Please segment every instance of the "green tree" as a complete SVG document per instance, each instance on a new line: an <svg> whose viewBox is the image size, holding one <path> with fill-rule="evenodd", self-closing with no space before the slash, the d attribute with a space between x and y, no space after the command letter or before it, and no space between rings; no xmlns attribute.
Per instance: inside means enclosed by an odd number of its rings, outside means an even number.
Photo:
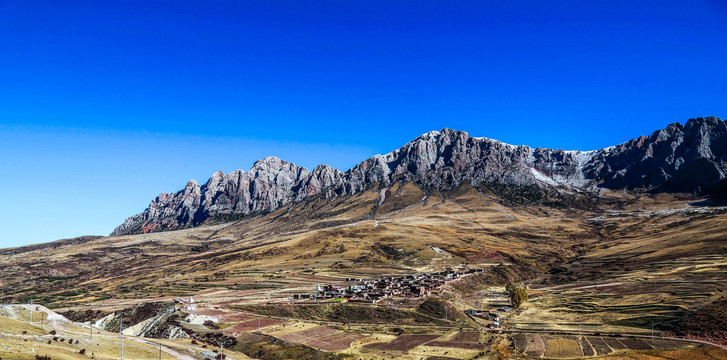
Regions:
<svg viewBox="0 0 727 360"><path fill-rule="evenodd" d="M512 282L507 282L505 286L505 290L511 295L516 287Z"/></svg>
<svg viewBox="0 0 727 360"><path fill-rule="evenodd" d="M528 293L526 289L524 288L514 288L510 293L510 297L511 305L516 308L519 308L522 304L523 302L527 301L528 297Z"/></svg>

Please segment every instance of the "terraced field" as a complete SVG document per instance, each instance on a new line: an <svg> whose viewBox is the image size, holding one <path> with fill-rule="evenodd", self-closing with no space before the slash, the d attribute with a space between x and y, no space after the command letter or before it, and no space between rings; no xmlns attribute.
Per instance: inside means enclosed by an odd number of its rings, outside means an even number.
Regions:
<svg viewBox="0 0 727 360"><path fill-rule="evenodd" d="M316 348L328 351L339 351L348 349L353 341L363 337L360 335L345 333L324 326L320 326L304 330L278 335L277 337L286 341L304 344Z"/></svg>
<svg viewBox="0 0 727 360"><path fill-rule="evenodd" d="M252 319L245 321L241 322L231 327L223 329L227 333L237 334L256 330L286 323L282 320L266 319Z"/></svg>
<svg viewBox="0 0 727 360"><path fill-rule="evenodd" d="M528 333L520 333L512 337L519 351L529 356L539 358L554 358L561 359L591 357L628 353L635 351L660 350L668 350L689 347L696 347L698 344L666 339L646 339L619 337L579 336L563 336Z"/></svg>
<svg viewBox="0 0 727 360"><path fill-rule="evenodd" d="M418 346L426 343L439 337L438 335L401 335L394 340L390 342L386 343L376 343L367 345L364 347L370 349L383 350L392 350L404 352L411 350Z"/></svg>
<svg viewBox="0 0 727 360"><path fill-rule="evenodd" d="M603 194L599 201L586 207L561 207L539 204L504 206L495 194L465 186L447 195L433 191L424 199L421 191L408 184L395 189L401 206L383 211L391 203L378 204L378 193L368 191L349 198L290 205L266 216L253 216L230 223L171 232L84 240L81 247L72 241L0 252L3 275L0 295L6 302L33 301L67 310L92 310L106 314L141 302L164 301L195 297L199 313L220 318L217 324L196 324L187 330L239 339L239 347L254 354L307 354L312 357L346 357L350 359L380 359L383 354L408 360L435 357L469 359L477 356L512 357L514 349L509 330L515 330L514 345L530 357L630 356L635 352L672 351L677 345L698 351L690 344L611 337L605 334L650 334L652 323L657 336L671 334L720 341L719 332L726 333L720 322L712 320L725 308L720 299L727 295L727 212L721 208L689 205L694 199L665 194ZM430 298L447 305L434 310L418 308L427 299L391 298L376 304L294 304L291 295L311 293L317 284L352 285L348 278L371 278L454 269L460 267L480 268L485 271L432 291ZM503 285L510 280L527 287L531 296L519 311L509 311ZM479 331L493 321L490 317L468 318L462 311L473 308L501 314L506 334L488 334ZM517 334L534 330L567 331L569 335ZM689 333L676 333L688 324Z"/></svg>
<svg viewBox="0 0 727 360"><path fill-rule="evenodd" d="M479 332L460 332L450 339L443 341L431 341L426 344L428 346L450 348L455 348L473 350L483 350L488 348L488 346L480 341L481 335Z"/></svg>

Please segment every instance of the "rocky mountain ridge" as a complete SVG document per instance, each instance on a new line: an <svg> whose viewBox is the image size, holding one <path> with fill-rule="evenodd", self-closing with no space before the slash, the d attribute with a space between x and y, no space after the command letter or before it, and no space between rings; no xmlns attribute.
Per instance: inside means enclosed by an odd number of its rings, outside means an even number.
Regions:
<svg viewBox="0 0 727 360"><path fill-rule="evenodd" d="M466 182L476 187L484 183L589 189L600 188L681 192L699 192L724 185L727 174L727 123L715 117L689 119L685 125L674 123L663 129L616 146L594 151L571 151L510 145L493 139L469 136L466 132L447 129L423 134L402 147L385 155L376 155L343 172L326 165L319 165L311 171L275 157L270 157L257 161L248 172L238 170L228 174L216 171L204 185L192 180L181 190L173 194L161 193L145 211L129 218L112 232L111 236L178 229L199 225L216 216L227 215L243 215L272 211L287 204L321 194L327 198L354 194L376 186L385 188L397 181L412 182L422 187L446 191Z"/></svg>

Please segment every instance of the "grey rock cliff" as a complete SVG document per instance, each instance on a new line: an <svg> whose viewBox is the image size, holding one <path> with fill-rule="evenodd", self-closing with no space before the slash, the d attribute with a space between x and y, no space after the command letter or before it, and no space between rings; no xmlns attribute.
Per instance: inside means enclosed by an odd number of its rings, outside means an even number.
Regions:
<svg viewBox="0 0 727 360"><path fill-rule="evenodd" d="M614 147L595 156L585 171L586 176L597 180L599 186L610 188L618 188L633 189L638 188L677 192L690 192L713 185L724 179L727 174L725 166L727 159L727 126L724 121L714 117L689 119L685 125L675 123L648 136L643 136Z"/></svg>
<svg viewBox="0 0 727 360"><path fill-rule="evenodd" d="M160 194L145 211L129 218L110 235L118 235L178 229L199 225L217 216L228 214L243 215L272 211L286 204L320 194L327 197L351 195L376 185L385 187L397 181L412 182L423 187L441 190L451 189L465 182L475 186L487 183L587 188L636 189L691 192L715 185L727 178L727 125L720 119L709 117L689 120L685 125L673 124L664 129L610 148L583 152L509 145L493 139L473 137L464 132L448 129L426 133L387 155L376 155L343 172L326 165L319 165L311 171L274 157L257 161L248 172L238 170L226 175L221 172L214 173L205 184L199 185L193 180L175 194Z"/></svg>

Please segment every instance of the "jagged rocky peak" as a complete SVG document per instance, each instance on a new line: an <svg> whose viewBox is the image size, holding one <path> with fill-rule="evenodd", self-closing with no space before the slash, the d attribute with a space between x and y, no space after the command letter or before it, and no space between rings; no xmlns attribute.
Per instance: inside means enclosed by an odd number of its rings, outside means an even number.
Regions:
<svg viewBox="0 0 727 360"><path fill-rule="evenodd" d="M485 137L471 137L468 133L447 128L426 133L388 154L372 156L344 172L326 165L319 165L311 171L273 156L255 162L248 172L238 170L228 174L217 172L201 187L193 180L175 194L160 194L145 211L129 218L111 234L118 235L175 229L199 225L217 216L229 214L242 215L272 211L291 202L302 201L313 196L344 196L363 191L373 186L385 187L397 181L412 182L423 187L448 191L466 182L474 186L490 183L552 187L639 189L662 191L701 191L727 182L727 126L724 121L714 117L691 119L684 125L675 123L648 136L643 136L619 145L592 151L572 151L511 145Z"/></svg>
<svg viewBox="0 0 727 360"><path fill-rule="evenodd" d="M642 136L614 147L595 156L585 171L586 176L597 180L599 186L610 188L641 189L655 189L659 191L686 192L700 191L713 186L726 178L727 174L726 168L727 154L727 123L715 117L689 119L685 125L674 123L647 136Z"/></svg>
<svg viewBox="0 0 727 360"><path fill-rule="evenodd" d="M255 162L248 172L237 170L227 174L220 171L213 173L206 183L200 186L194 179L188 182L185 188L174 194L163 193L153 200L145 211L129 218L110 235L119 235L178 229L198 225L218 215L231 214L245 214L272 211L290 202L317 194L323 190L341 182L343 173L326 165L320 165L311 172L304 168L272 156Z"/></svg>
<svg viewBox="0 0 727 360"><path fill-rule="evenodd" d="M256 161L249 172L256 179L267 182L273 182L277 181L276 179L280 178L279 183L293 183L309 173L307 169L285 161L273 156L269 156L261 160Z"/></svg>
<svg viewBox="0 0 727 360"><path fill-rule="evenodd" d="M301 200L309 196L312 196L322 192L324 189L328 189L335 185L342 184L344 173L328 165L317 165L302 184L302 190L297 195L296 200Z"/></svg>
<svg viewBox="0 0 727 360"><path fill-rule="evenodd" d="M507 144L493 139L470 136L465 132L445 128L441 131L430 132L418 137L401 148L383 156L373 157L352 169L356 178L373 179L387 184L396 179L410 181L441 189L447 189L466 181L475 186L484 182L501 182L513 184L530 184L541 183L543 179L554 182L549 176L556 175L571 176L577 171L579 158L574 153L548 149L533 149L526 145L516 146Z"/></svg>

